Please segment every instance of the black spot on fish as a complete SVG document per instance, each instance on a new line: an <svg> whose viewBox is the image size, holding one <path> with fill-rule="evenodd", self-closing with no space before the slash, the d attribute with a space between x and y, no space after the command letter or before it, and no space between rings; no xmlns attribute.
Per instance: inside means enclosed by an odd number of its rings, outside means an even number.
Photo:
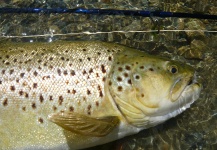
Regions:
<svg viewBox="0 0 217 150"><path fill-rule="evenodd" d="M134 77L138 80L141 78L139 77L141 76L137 75Z"/></svg>
<svg viewBox="0 0 217 150"><path fill-rule="evenodd" d="M34 71L33 74L35 76L39 75L38 74L37 71Z"/></svg>
<svg viewBox="0 0 217 150"><path fill-rule="evenodd" d="M87 95L90 95L91 93L89 89L87 89Z"/></svg>
<svg viewBox="0 0 217 150"><path fill-rule="evenodd" d="M37 83L33 83L33 88L37 88Z"/></svg>
<svg viewBox="0 0 217 150"><path fill-rule="evenodd" d="M3 101L3 106L7 106L8 104L8 99L6 97Z"/></svg>
<svg viewBox="0 0 217 150"><path fill-rule="evenodd" d="M42 104L44 100L44 97L41 95L43 94L40 94L39 99Z"/></svg>
<svg viewBox="0 0 217 150"><path fill-rule="evenodd" d="M131 67L129 66L125 66L126 71L127 70L131 70Z"/></svg>
<svg viewBox="0 0 217 150"><path fill-rule="evenodd" d="M59 105L62 105L63 101L63 96L59 96L59 101L58 99Z"/></svg>
<svg viewBox="0 0 217 150"><path fill-rule="evenodd" d="M39 123L43 124L44 120L41 118L38 119Z"/></svg>
<svg viewBox="0 0 217 150"><path fill-rule="evenodd" d="M112 57L110 55L108 58L109 61L112 61Z"/></svg>
<svg viewBox="0 0 217 150"><path fill-rule="evenodd" d="M88 112L88 116L89 115L91 114L91 110L92 106L90 105L89 104L87 108Z"/></svg>
<svg viewBox="0 0 217 150"><path fill-rule="evenodd" d="M35 109L36 109L36 103L34 101L32 104L32 108Z"/></svg>
<svg viewBox="0 0 217 150"><path fill-rule="evenodd" d="M100 98L101 97L103 97L103 94L101 90L99 93Z"/></svg>
<svg viewBox="0 0 217 150"><path fill-rule="evenodd" d="M83 73L84 76L87 72L86 71L86 70L83 70L82 74Z"/></svg>
<svg viewBox="0 0 217 150"><path fill-rule="evenodd" d="M124 73L124 76L127 77L129 76L128 73Z"/></svg>
<svg viewBox="0 0 217 150"><path fill-rule="evenodd" d="M66 75L68 74L67 70L64 70L63 74Z"/></svg>
<svg viewBox="0 0 217 150"><path fill-rule="evenodd" d="M102 73L106 73L105 66L103 65L101 65L101 69Z"/></svg>
<svg viewBox="0 0 217 150"><path fill-rule="evenodd" d="M118 82L122 81L122 78L121 77L117 77L117 81L120 81Z"/></svg>
<svg viewBox="0 0 217 150"><path fill-rule="evenodd" d="M97 87L99 91L99 96L102 97L103 97L102 89L101 88L99 84L98 87Z"/></svg>
<svg viewBox="0 0 217 150"><path fill-rule="evenodd" d="M10 90L13 91L15 91L15 86L10 86Z"/></svg>
<svg viewBox="0 0 217 150"><path fill-rule="evenodd" d="M119 92L122 91L123 87L122 89L122 86L118 86L118 90Z"/></svg>
<svg viewBox="0 0 217 150"><path fill-rule="evenodd" d="M12 75L14 71L14 69L11 69L9 72L10 75Z"/></svg>
<svg viewBox="0 0 217 150"><path fill-rule="evenodd" d="M154 69L153 68L149 68L149 71L154 71Z"/></svg>
<svg viewBox="0 0 217 150"><path fill-rule="evenodd" d="M144 66L140 66L140 69L144 69Z"/></svg>
<svg viewBox="0 0 217 150"><path fill-rule="evenodd" d="M118 71L122 72L124 70L122 69L124 68L120 67L119 66Z"/></svg>
<svg viewBox="0 0 217 150"><path fill-rule="evenodd" d="M22 79L24 77L25 73L21 73L20 76Z"/></svg>
<svg viewBox="0 0 217 150"><path fill-rule="evenodd" d="M21 108L23 109L21 110L26 111L26 107L25 106Z"/></svg>
<svg viewBox="0 0 217 150"><path fill-rule="evenodd" d="M75 75L75 71L73 70L70 71L71 76L74 76Z"/></svg>
<svg viewBox="0 0 217 150"><path fill-rule="evenodd" d="M73 112L74 111L74 107L72 106L70 106L69 109L70 112Z"/></svg>
<svg viewBox="0 0 217 150"><path fill-rule="evenodd" d="M29 97L28 93L25 93L25 98L28 98Z"/></svg>
<svg viewBox="0 0 217 150"><path fill-rule="evenodd" d="M15 64L17 61L16 57L13 61Z"/></svg>
<svg viewBox="0 0 217 150"><path fill-rule="evenodd" d="M5 70L2 70L2 75L6 74L5 73Z"/></svg>
<svg viewBox="0 0 217 150"><path fill-rule="evenodd" d="M93 69L91 68L89 71L89 73L93 73Z"/></svg>
<svg viewBox="0 0 217 150"><path fill-rule="evenodd" d="M19 92L20 97L21 96L25 93L21 90Z"/></svg>
<svg viewBox="0 0 217 150"><path fill-rule="evenodd" d="M53 96L50 95L49 98L50 102L51 101L53 100Z"/></svg>
<svg viewBox="0 0 217 150"><path fill-rule="evenodd" d="M63 57L59 58L64 61L66 59Z"/></svg>
<svg viewBox="0 0 217 150"><path fill-rule="evenodd" d="M128 84L132 84L131 79L129 79L128 82Z"/></svg>
<svg viewBox="0 0 217 150"><path fill-rule="evenodd" d="M76 92L77 91L73 89L72 92L72 94L75 94Z"/></svg>
<svg viewBox="0 0 217 150"><path fill-rule="evenodd" d="M100 74L96 73L96 77L99 77L99 75Z"/></svg>
<svg viewBox="0 0 217 150"><path fill-rule="evenodd" d="M61 75L61 71L58 67L57 72L60 77Z"/></svg>

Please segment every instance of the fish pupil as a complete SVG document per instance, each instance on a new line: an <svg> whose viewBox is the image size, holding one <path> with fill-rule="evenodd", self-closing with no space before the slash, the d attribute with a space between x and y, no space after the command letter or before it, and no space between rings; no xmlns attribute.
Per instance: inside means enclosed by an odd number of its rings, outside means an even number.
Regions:
<svg viewBox="0 0 217 150"><path fill-rule="evenodd" d="M175 74L176 72L177 74L177 70L178 71L176 67L173 66L171 69L171 73Z"/></svg>

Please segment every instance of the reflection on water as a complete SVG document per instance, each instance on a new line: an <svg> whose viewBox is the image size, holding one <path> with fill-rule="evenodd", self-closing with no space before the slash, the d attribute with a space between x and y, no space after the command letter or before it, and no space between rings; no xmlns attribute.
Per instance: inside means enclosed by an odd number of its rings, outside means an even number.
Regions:
<svg viewBox="0 0 217 150"><path fill-rule="evenodd" d="M163 124L153 128L145 130L136 135L131 136L112 143L96 147L99 149L112 149L117 148L126 150L147 149L214 149L217 145L217 83L216 79L217 69L217 36L215 32L207 32L217 30L216 21L178 18L153 18L159 25L160 33L157 33L158 25L154 24L150 18L137 17L131 16L102 16L92 15L70 14L4 14L0 16L0 32L2 36L25 36L34 35L31 37L21 38L19 37L6 39L13 41L23 41L27 42L44 41L49 42L57 40L97 40L121 43L121 44L140 49L156 55L161 55L185 62L195 67L203 83L204 88L200 97L187 111L175 118L170 120ZM160 10L180 12L197 12L217 15L217 2L214 0L210 0L208 4L206 0L198 1L189 1L185 0L176 2L171 0L157 0L150 2L145 0L129 1L118 0L117 2L112 0L101 0L99 4L97 0L87 1L88 0L70 2L66 0L62 1L26 1L16 0L6 1L2 0L0 4L1 7L9 6L14 7L48 7L52 8L56 7L69 8L80 7L84 6L88 8L144 9L154 10L158 9ZM90 34L86 32L96 33L97 32L104 32L106 33ZM131 31L129 32L119 32L121 31ZM149 30L157 30L152 32ZM118 32L110 32L112 31L120 31ZM70 33L74 34L66 35ZM82 32L86 33L80 34Z"/></svg>

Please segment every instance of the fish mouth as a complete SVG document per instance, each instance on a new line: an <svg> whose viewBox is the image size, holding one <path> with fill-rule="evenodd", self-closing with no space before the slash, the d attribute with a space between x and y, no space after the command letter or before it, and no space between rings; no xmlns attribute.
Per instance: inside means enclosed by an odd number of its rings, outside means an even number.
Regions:
<svg viewBox="0 0 217 150"><path fill-rule="evenodd" d="M202 84L198 82L196 77L195 75L192 77L188 78L184 80L179 80L174 84L178 84L176 85L174 85L173 88L177 88L176 86L178 86L182 85L182 87L178 88L177 91L176 92L178 93L172 93L175 95L174 98L176 97L175 101L169 104L166 105L169 106L169 110L168 108L167 111L161 111L161 115L157 115L149 119L150 123L156 125L165 121L180 114L191 106L192 103L198 99L202 88ZM181 85L178 85L179 84Z"/></svg>
<svg viewBox="0 0 217 150"><path fill-rule="evenodd" d="M173 85L171 89L171 101L174 102L178 100L179 100L179 99L182 94L183 93L189 88L195 86L200 86L202 85L198 83L197 80L195 73L194 76L182 78L179 78Z"/></svg>

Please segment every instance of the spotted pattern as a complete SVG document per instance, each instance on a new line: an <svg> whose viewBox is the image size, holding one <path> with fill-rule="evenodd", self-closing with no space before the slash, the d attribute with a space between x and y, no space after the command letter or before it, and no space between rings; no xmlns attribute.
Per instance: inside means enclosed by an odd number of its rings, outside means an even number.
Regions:
<svg viewBox="0 0 217 150"><path fill-rule="evenodd" d="M87 115L91 115L100 107L105 95L104 86L107 82L107 77L114 59L114 54L120 51L120 48L111 46L108 50L108 46L100 43L91 42L83 43L74 43L68 42L62 43L45 44L41 43L30 44L13 44L2 46L0 48L0 110L10 109L14 111L17 109L21 113L27 114L31 111L35 112L35 122L41 125L45 125L47 121L46 117L43 117L55 112L67 111L74 112L81 112ZM123 73L124 69L130 70L131 66L124 66L124 68L119 67L119 71ZM118 77L117 80L122 81L122 77ZM112 85L111 80L108 85ZM118 89L123 91L123 88Z"/></svg>

